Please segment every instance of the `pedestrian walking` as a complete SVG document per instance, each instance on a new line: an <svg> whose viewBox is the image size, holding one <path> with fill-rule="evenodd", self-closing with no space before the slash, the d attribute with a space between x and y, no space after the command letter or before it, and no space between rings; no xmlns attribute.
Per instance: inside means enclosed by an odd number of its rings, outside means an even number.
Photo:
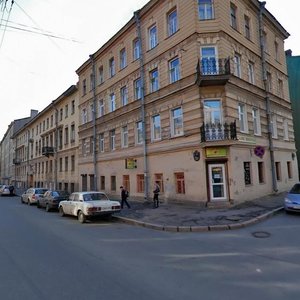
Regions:
<svg viewBox="0 0 300 300"><path fill-rule="evenodd" d="M154 193L153 200L153 208L158 208L159 206L159 202L158 195L159 197L160 188L158 182L155 182L154 186L153 195Z"/></svg>
<svg viewBox="0 0 300 300"><path fill-rule="evenodd" d="M121 192L121 208L122 210L124 206L124 202L126 204L129 209L130 207L130 206L127 200L127 199L129 195L128 191L122 186L120 186Z"/></svg>

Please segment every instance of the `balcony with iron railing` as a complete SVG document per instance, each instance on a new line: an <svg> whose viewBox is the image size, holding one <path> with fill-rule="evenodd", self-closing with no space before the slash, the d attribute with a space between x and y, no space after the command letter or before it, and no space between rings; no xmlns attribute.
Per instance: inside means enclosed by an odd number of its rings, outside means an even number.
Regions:
<svg viewBox="0 0 300 300"><path fill-rule="evenodd" d="M200 127L201 141L202 142L220 141L229 140L237 140L237 138L236 121L229 123L226 122L222 124L218 123L216 124L212 123L210 124L206 123L206 125L203 121L203 125Z"/></svg>
<svg viewBox="0 0 300 300"><path fill-rule="evenodd" d="M203 58L198 61L197 68L197 77L196 81L199 86L223 85L225 85L229 79L231 75L230 60L230 58L217 59L213 58Z"/></svg>

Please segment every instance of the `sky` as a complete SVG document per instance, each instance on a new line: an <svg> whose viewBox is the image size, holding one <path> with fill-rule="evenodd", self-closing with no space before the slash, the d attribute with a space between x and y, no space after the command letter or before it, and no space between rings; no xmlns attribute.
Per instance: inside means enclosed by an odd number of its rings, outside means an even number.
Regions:
<svg viewBox="0 0 300 300"><path fill-rule="evenodd" d="M49 103L57 98L72 85L77 83L78 79L75 71L88 59L89 55L95 52L132 18L134 12L144 6L149 0L112 0L108 1L100 0L15 0L11 9L11 0L7 0L7 9L3 9L4 0L0 0L0 106L0 142L6 132L10 123L14 120L30 116L30 109L42 111ZM300 55L300 38L299 25L297 21L299 17L300 1L292 0L285 0L284 5L281 0L267 0L266 7L291 35L285 42L285 49L291 49L294 55Z"/></svg>

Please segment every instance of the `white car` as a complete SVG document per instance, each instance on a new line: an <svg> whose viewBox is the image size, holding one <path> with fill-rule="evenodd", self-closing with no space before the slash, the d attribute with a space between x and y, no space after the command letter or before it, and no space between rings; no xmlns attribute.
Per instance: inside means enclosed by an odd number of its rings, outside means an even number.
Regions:
<svg viewBox="0 0 300 300"><path fill-rule="evenodd" d="M121 208L119 201L110 201L106 194L102 192L92 191L88 191L86 192L75 192L70 195L69 200L64 200L59 203L59 212L61 216L70 215L77 216L79 221L83 223L88 219L97 216L104 215L109 216L116 212L120 212Z"/></svg>

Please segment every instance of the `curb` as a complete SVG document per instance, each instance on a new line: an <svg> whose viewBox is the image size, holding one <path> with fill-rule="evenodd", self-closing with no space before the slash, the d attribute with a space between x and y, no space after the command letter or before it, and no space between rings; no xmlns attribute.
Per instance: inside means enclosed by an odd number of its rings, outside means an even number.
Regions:
<svg viewBox="0 0 300 300"><path fill-rule="evenodd" d="M232 230L244 228L248 226L256 224L269 218L274 215L278 214L280 211L284 210L284 207L280 207L270 211L266 213L253 218L249 220L237 223L217 225L189 226L181 226L161 225L150 223L148 223L129 218L118 216L113 216L113 218L127 224L132 225L139 226L151 229L169 232L198 232L219 231Z"/></svg>

